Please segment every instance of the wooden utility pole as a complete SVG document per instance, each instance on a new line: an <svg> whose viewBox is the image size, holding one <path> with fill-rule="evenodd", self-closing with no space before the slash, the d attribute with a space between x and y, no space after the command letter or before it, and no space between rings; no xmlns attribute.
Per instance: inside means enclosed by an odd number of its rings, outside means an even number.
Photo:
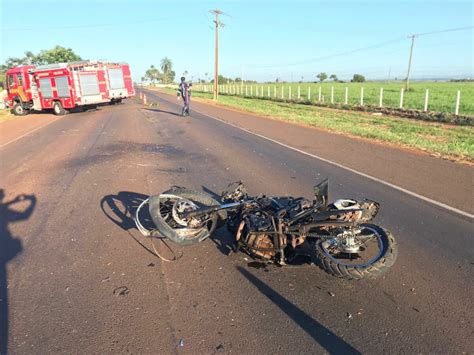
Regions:
<svg viewBox="0 0 474 355"><path fill-rule="evenodd" d="M411 66L413 49L414 45L414 42L416 35L411 35L413 36L407 37L410 38L411 37L412 41L410 51L408 66L406 80L406 85L405 90L408 91L409 89L409 78Z"/></svg>
<svg viewBox="0 0 474 355"><path fill-rule="evenodd" d="M210 10L210 12L214 14L216 16L215 23L215 58L214 79L214 88L213 92L214 92L213 98L214 100L218 100L218 33L219 27L223 27L224 25L223 23L219 22L219 17L222 13L223 12L217 9L215 10Z"/></svg>

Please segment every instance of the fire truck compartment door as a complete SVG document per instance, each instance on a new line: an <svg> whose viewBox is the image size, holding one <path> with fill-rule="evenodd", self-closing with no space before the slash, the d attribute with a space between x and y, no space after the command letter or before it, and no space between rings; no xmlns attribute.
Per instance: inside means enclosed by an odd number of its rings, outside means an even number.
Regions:
<svg viewBox="0 0 474 355"><path fill-rule="evenodd" d="M88 96L99 95L100 93L97 75L95 74L85 74L81 73L80 76L80 85L81 91L83 96Z"/></svg>
<svg viewBox="0 0 474 355"><path fill-rule="evenodd" d="M124 78L123 76L123 72L121 68L118 68L114 69L110 69L108 70L109 76L110 85L110 89L121 89L125 88Z"/></svg>
<svg viewBox="0 0 474 355"><path fill-rule="evenodd" d="M55 78L57 92L59 97L63 98L70 97L70 91L68 82L68 78L65 76L60 76Z"/></svg>
<svg viewBox="0 0 474 355"><path fill-rule="evenodd" d="M53 98L53 92L50 78L43 78L39 80L40 87L40 91L43 99L52 98Z"/></svg>

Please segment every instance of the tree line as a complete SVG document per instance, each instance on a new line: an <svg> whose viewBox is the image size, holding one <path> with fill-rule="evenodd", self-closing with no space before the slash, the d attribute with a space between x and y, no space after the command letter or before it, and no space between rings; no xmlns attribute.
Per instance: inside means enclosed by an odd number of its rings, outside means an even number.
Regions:
<svg viewBox="0 0 474 355"><path fill-rule="evenodd" d="M167 84L174 82L176 74L174 70L173 71L173 66L172 61L168 57L164 57L160 62L160 68L155 67L155 65L151 65L150 67L141 78L142 82L148 81L154 84L157 82ZM187 71L183 72L186 76Z"/></svg>
<svg viewBox="0 0 474 355"><path fill-rule="evenodd" d="M359 74L354 74L352 80L351 78L351 82L365 82L365 78L363 75ZM325 81L328 77L327 73L323 72L320 73L316 75L316 77L321 82ZM339 81L336 74L331 74L329 77L329 79L333 80L335 82Z"/></svg>
<svg viewBox="0 0 474 355"><path fill-rule="evenodd" d="M70 48L66 48L58 45L49 50L41 50L37 55L30 51L26 51L22 57L9 57L4 63L0 65L0 83L3 83L5 78L5 72L10 68L22 65L38 65L55 63L66 62L70 62L82 60L83 59Z"/></svg>

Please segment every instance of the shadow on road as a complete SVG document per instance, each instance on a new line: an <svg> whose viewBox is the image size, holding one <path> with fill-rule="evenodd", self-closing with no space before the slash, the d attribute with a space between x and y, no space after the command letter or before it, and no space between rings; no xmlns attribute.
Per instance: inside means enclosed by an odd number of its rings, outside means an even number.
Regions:
<svg viewBox="0 0 474 355"><path fill-rule="evenodd" d="M327 351L332 354L360 354L360 352L314 319L262 281L253 275L248 271L241 267L237 266L237 270L263 294L277 306L301 328Z"/></svg>
<svg viewBox="0 0 474 355"><path fill-rule="evenodd" d="M0 354L6 354L8 349L8 330L9 326L8 311L7 267L7 263L21 253L23 248L20 239L13 237L9 229L9 224L21 221L26 220L31 216L36 204L36 197L33 195L19 195L11 201L4 202L5 194L3 189L0 189ZM18 204L18 208L23 208L20 211L11 207Z"/></svg>
<svg viewBox="0 0 474 355"><path fill-rule="evenodd" d="M140 204L150 196L144 194L126 191L122 191L115 195L108 195L102 198L100 202L101 209L108 219L124 230L144 249L151 254L163 260L163 258L157 251L154 245L150 244L151 248L133 234L130 230L137 229L134 220L135 213ZM145 228L150 229L154 229L155 227L148 212L148 208L143 208L140 212L140 221ZM178 257L177 255L167 243L162 240L167 250L169 250L176 260ZM164 260L167 261L174 261L174 259Z"/></svg>
<svg viewBox="0 0 474 355"><path fill-rule="evenodd" d="M157 109L146 108L143 110L150 111L160 113L165 113L177 116L182 117L182 115L178 113L174 112L168 111Z"/></svg>
<svg viewBox="0 0 474 355"><path fill-rule="evenodd" d="M148 195L127 191L122 191L115 195L108 195L102 198L100 202L100 206L103 212L107 217L109 219L118 226L127 231L136 228L133 218L136 210L143 201L149 197ZM108 210L105 208L108 207Z"/></svg>

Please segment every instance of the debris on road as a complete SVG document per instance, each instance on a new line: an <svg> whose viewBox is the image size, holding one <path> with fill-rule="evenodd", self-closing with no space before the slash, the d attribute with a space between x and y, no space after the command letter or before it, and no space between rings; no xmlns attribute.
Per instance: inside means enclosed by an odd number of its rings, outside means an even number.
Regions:
<svg viewBox="0 0 474 355"><path fill-rule="evenodd" d="M113 294L117 296L125 296L129 294L129 290L126 286L122 286L120 287L116 287L118 288L114 289Z"/></svg>
<svg viewBox="0 0 474 355"><path fill-rule="evenodd" d="M108 276L101 280L102 284L104 282L106 282L110 280L110 277Z"/></svg>
<svg viewBox="0 0 474 355"><path fill-rule="evenodd" d="M219 344L216 348L216 351L224 351L224 347L223 344Z"/></svg>
<svg viewBox="0 0 474 355"><path fill-rule="evenodd" d="M153 267L156 265L154 263L150 263L146 266L149 267Z"/></svg>
<svg viewBox="0 0 474 355"><path fill-rule="evenodd" d="M179 348L183 348L184 346L184 340L185 339L181 338L178 343L177 347Z"/></svg>
<svg viewBox="0 0 474 355"><path fill-rule="evenodd" d="M328 290L328 294L332 297L336 296L335 295L333 292L329 291Z"/></svg>
<svg viewBox="0 0 474 355"><path fill-rule="evenodd" d="M353 317L351 313L347 312L346 314L346 318L349 319L351 319Z"/></svg>

